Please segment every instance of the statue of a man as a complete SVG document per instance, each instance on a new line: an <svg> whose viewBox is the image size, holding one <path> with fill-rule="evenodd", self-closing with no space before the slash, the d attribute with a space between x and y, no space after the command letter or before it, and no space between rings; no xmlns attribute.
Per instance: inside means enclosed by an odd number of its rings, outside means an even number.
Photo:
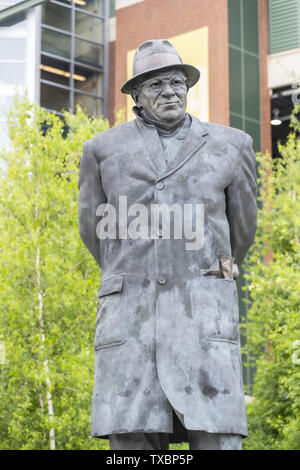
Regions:
<svg viewBox="0 0 300 470"><path fill-rule="evenodd" d="M239 130L217 124L201 122L186 112L187 91L199 80L199 70L183 63L173 46L166 40L149 40L139 45L134 58L133 77L123 85L122 92L132 96L136 104L134 108L136 119L109 129L84 144L79 183L79 216L81 237L102 270L102 279L97 296L99 300L96 320L94 389L92 407L92 437L109 438L111 450L168 449L169 442L189 441L190 449L240 449L242 440L247 434L240 345L238 302L236 280L238 269L254 238L256 227L256 180L255 157L250 136Z"/></svg>

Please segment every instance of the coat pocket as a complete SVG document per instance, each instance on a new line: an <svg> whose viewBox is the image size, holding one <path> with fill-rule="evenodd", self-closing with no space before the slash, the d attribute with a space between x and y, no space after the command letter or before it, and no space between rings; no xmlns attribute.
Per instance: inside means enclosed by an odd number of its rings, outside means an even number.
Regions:
<svg viewBox="0 0 300 470"><path fill-rule="evenodd" d="M124 274L117 274L101 281L100 287L96 295L99 299L98 304L96 321L94 347L96 351L100 349L122 345L126 340L126 333L125 331L126 323L125 319L127 308L126 296L124 290Z"/></svg>
<svg viewBox="0 0 300 470"><path fill-rule="evenodd" d="M194 285L190 293L191 297L192 314L198 325L200 339L211 341L227 341L235 344L238 342L239 322L238 301L236 284L234 280L230 279L224 279L211 276L202 276L197 281L197 285Z"/></svg>

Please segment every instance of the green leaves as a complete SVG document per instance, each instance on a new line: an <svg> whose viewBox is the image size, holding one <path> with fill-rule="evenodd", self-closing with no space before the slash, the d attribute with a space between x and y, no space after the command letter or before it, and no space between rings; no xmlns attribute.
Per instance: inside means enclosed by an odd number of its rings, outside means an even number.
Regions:
<svg viewBox="0 0 300 470"><path fill-rule="evenodd" d="M255 400L248 406L249 437L245 442L244 447L250 449L278 448L289 449L300 449L300 390L299 385L300 373L299 364L295 359L295 345L300 339L300 272L299 268L300 262L299 230L300 224L300 137L297 133L300 129L299 123L295 116L300 109L299 107L294 110L293 124L294 128L285 145L279 145L281 158L272 162L269 155L259 158L259 169L262 207L259 213L259 223L255 243L252 248L248 279L250 283L250 292L253 303L248 316L248 324L244 325L247 331L247 345L248 353L257 368L254 389ZM271 260L267 263L263 262L266 256Z"/></svg>
<svg viewBox="0 0 300 470"><path fill-rule="evenodd" d="M89 118L78 106L76 114L65 113L62 119L27 101L17 99L8 117L11 145L0 156L6 162L1 174L0 197L0 339L5 346L5 363L0 363L0 449L50 449L50 430L55 431L55 449L97 449L105 447L106 442L90 438L90 414L94 360L93 343L96 300L93 295L100 281L100 273L98 267L83 245L78 233L78 174L83 142L109 127L107 122L99 118ZM49 412L49 406L52 402L54 417Z"/></svg>

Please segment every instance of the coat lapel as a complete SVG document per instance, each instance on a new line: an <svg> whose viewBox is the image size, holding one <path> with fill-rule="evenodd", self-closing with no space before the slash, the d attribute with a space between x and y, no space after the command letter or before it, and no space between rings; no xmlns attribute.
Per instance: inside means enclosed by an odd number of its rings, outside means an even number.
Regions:
<svg viewBox="0 0 300 470"><path fill-rule="evenodd" d="M136 122L139 132L140 136L143 140L144 154L145 152L146 157L152 168L154 168L157 175L160 175L166 172L166 168L167 168L164 156L163 151L162 145L157 131L154 125L146 124L140 117L136 117Z"/></svg>
<svg viewBox="0 0 300 470"><path fill-rule="evenodd" d="M179 146L178 150L168 166L166 164L160 139L157 131L154 125L146 124L144 122L140 117L137 117L136 122L140 136L143 140L144 152L149 163L157 175L156 181L163 179L176 171L183 165L198 151L204 146L207 140L208 132L200 121L195 117L190 115L191 119L191 123L190 128L185 138L181 140L178 140Z"/></svg>
<svg viewBox="0 0 300 470"><path fill-rule="evenodd" d="M203 148L207 140L208 132L204 127L202 123L196 118L194 116L190 116L192 121L188 132L184 140L179 141L179 146L178 150L168 166L165 173L162 176L162 178L168 176L176 171L184 164L198 151Z"/></svg>

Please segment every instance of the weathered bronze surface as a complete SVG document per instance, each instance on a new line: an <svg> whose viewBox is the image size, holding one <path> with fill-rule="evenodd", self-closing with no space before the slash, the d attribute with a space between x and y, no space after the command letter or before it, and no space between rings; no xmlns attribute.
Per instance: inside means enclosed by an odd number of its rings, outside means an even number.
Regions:
<svg viewBox="0 0 300 470"><path fill-rule="evenodd" d="M84 144L79 183L79 216L81 237L102 270L102 281L97 295L99 299L95 335L95 369L92 411L92 433L94 437L131 433L170 433L170 441L187 440L187 430L218 434L247 436L247 428L243 387L239 329L239 316L236 280L238 269L254 239L256 227L256 182L255 159L251 137L242 131L217 124L201 122L186 112L186 97L188 90L199 78L198 69L182 63L175 49L165 40L153 40L142 44L137 50L132 78L123 85L122 92L133 94L136 118L100 134ZM156 236L134 239L118 235L99 240L95 230L101 218L95 212L101 204L111 204L119 214L126 196L127 207L138 203L150 212L153 204L203 206L203 246L193 249L186 248L191 241L184 230L181 238L165 236L163 227L158 226ZM190 217L193 223L197 222L194 211ZM130 229L131 217L126 228Z"/></svg>

